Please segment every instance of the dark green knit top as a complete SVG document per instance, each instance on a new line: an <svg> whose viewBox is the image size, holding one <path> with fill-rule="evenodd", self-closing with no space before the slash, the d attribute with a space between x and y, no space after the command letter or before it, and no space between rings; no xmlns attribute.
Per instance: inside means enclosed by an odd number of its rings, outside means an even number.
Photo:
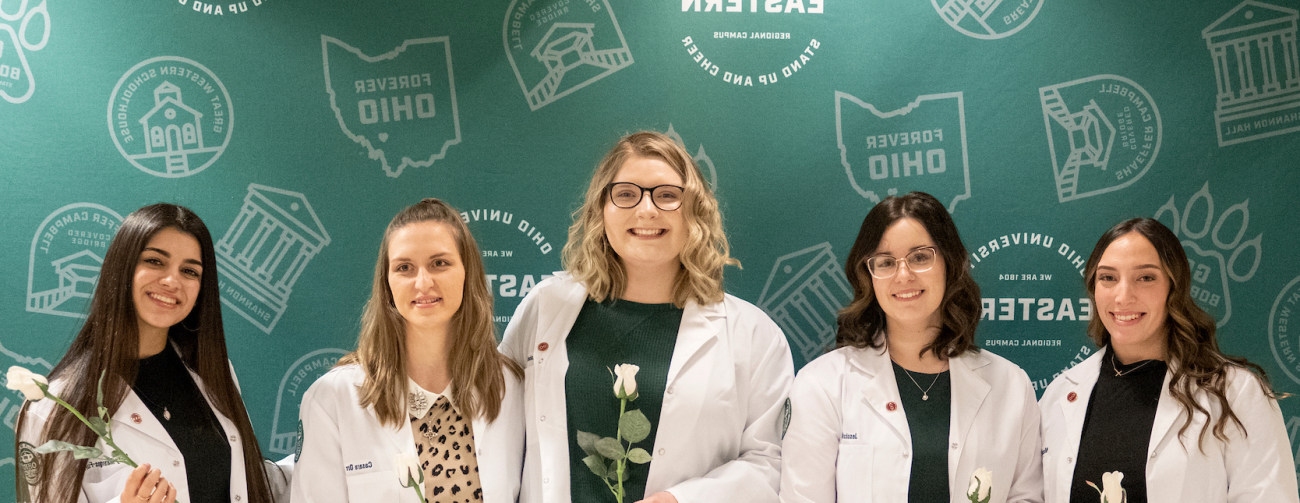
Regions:
<svg viewBox="0 0 1300 503"><path fill-rule="evenodd" d="M642 304L623 300L600 302L587 300L566 339L569 364L565 381L565 391L569 443L571 502L613 502L614 498L608 487L583 462L586 455L577 442L577 431L584 431L606 437L615 437L621 401L615 396L610 370L621 363L640 366L636 379L639 397L627 405L627 410L640 409L651 422L651 432L647 439L632 445L653 452L670 362L684 311L671 304ZM637 501L644 498L649 465L629 463L630 477L624 482L625 502Z"/></svg>
<svg viewBox="0 0 1300 503"><path fill-rule="evenodd" d="M950 372L946 371L936 374L910 373L897 364L893 363L895 376L910 432L912 448L908 503L940 503L949 501L948 446L951 416L951 389Z"/></svg>

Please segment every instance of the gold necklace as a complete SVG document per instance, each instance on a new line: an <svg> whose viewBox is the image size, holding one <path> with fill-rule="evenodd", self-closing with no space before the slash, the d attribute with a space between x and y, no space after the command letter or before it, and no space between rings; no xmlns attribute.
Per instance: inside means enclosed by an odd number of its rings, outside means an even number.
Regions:
<svg viewBox="0 0 1300 503"><path fill-rule="evenodd" d="M1121 371L1115 361L1114 352L1112 349L1110 355L1112 362L1112 366L1115 371L1115 377L1121 377L1130 374L1135 371L1155 360L1148 360L1141 364L1133 368L1126 371L1121 372Z"/></svg>

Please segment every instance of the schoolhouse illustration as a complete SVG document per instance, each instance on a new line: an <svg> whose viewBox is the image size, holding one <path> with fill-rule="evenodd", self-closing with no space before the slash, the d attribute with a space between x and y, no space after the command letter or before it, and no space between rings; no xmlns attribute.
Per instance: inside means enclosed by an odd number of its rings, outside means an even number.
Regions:
<svg viewBox="0 0 1300 503"><path fill-rule="evenodd" d="M531 106L535 109L558 98L557 93L566 74L585 65L590 65L598 69L599 74L587 80L589 81L632 64L632 55L625 45L617 48L596 50L594 46L593 39L595 23L564 23L558 22L553 24L529 54L547 67L547 75L528 92L527 98ZM578 85L569 87L582 87Z"/></svg>
<svg viewBox="0 0 1300 503"><path fill-rule="evenodd" d="M838 310L852 300L852 290L829 243L822 243L778 258L760 295L758 304L778 325L792 342L805 361L810 361L820 355L835 339Z"/></svg>
<svg viewBox="0 0 1300 503"><path fill-rule="evenodd" d="M88 248L53 261L51 265L59 279L59 284L57 288L29 294L27 310L35 312L47 312L53 314L63 303L73 298L89 299L92 295L101 270L103 259Z"/></svg>
<svg viewBox="0 0 1300 503"><path fill-rule="evenodd" d="M1246 0L1203 30L1202 34L1213 59L1217 87L1215 115L1220 147L1300 130L1300 62L1297 55L1297 10L1251 0Z"/></svg>
<svg viewBox="0 0 1300 503"><path fill-rule="evenodd" d="M312 259L330 240L318 217L303 194L251 183L239 213L215 247L221 280L221 301L269 334L285 311L294 284Z"/></svg>
<svg viewBox="0 0 1300 503"><path fill-rule="evenodd" d="M181 89L170 82L165 81L154 90L155 106L138 120L145 132L146 157L165 156L167 174L182 173L189 171L188 154L204 148L202 135L200 133L203 114L184 104L181 98Z"/></svg>

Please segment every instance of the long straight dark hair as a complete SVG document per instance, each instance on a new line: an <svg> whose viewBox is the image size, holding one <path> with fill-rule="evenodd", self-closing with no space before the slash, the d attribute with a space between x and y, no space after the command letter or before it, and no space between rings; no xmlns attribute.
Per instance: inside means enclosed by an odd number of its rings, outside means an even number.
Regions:
<svg viewBox="0 0 1300 503"><path fill-rule="evenodd" d="M195 238L200 245L203 270L195 306L182 322L168 328L168 339L179 348L182 361L201 378L214 408L234 422L241 436L249 503L272 503L272 497L263 466L262 455L242 400L230 370L221 316L216 258L210 232L196 214L182 206L160 203L141 208L126 217L106 252L86 321L59 363L53 367L48 379L60 382L60 397L80 411L95 411L98 379L104 373L104 404L111 416L118 410L137 377L139 353L139 320L133 301L134 274L144 248L163 229L174 228ZM35 493L41 502L75 503L78 499L87 460L76 460L67 452L51 454L40 464ZM42 442L53 438L79 445L92 445L98 440L96 434L63 408L55 406L40 436ZM21 435L27 404L16 426L15 444ZM26 479L18 472L15 483L23 485Z"/></svg>
<svg viewBox="0 0 1300 503"><path fill-rule="evenodd" d="M1096 307L1096 276L1100 259L1112 242L1130 233L1137 233L1153 245L1160 260L1160 267L1169 279L1170 287L1166 303L1166 356L1172 376L1168 390L1187 415L1179 431L1180 439L1190 426L1196 414L1204 414L1207 419L1198 436L1198 445L1202 450L1205 437L1210 432L1221 441L1227 440L1224 430L1230 421L1246 434L1244 426L1233 410L1226 395L1228 369L1234 367L1252 371L1265 395L1275 398L1265 372L1261 367L1241 357L1232 357L1221 352L1217 343L1215 319L1198 306L1190 295L1191 276L1188 258L1177 236L1159 221L1149 218L1134 218L1116 224L1099 238L1085 268L1085 285L1090 299ZM1087 333L1099 347L1109 346L1111 337L1101 320L1101 313L1096 313L1089 322ZM1195 395L1202 390L1217 403L1222 412L1214 422L1209 410L1196 401Z"/></svg>
<svg viewBox="0 0 1300 503"><path fill-rule="evenodd" d="M944 260L945 290L939 309L941 321L940 332L934 341L921 350L921 355L932 351L937 358L955 357L969 351L978 351L975 341L975 333L981 312L980 289L970 274L969 259L952 218L941 202L927 193L912 192L902 196L887 197L871 209L865 218L845 264L845 272L854 291L854 299L839 313L836 347L881 348L886 342L876 335L886 328L886 316L874 294L873 279L866 266L866 259L874 254L888 227L899 220L910 218L920 223L935 243L938 253Z"/></svg>

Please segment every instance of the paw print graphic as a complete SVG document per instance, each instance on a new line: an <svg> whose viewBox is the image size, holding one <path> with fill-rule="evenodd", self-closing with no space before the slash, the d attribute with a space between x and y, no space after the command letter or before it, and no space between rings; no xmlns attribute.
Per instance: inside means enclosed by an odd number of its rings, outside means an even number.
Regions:
<svg viewBox="0 0 1300 503"><path fill-rule="evenodd" d="M0 97L11 103L23 103L31 97L36 87L26 53L40 51L47 45L50 32L50 22L45 0L29 9L29 0L20 0L15 12L6 12L4 6L0 3ZM39 16L40 20L33 25L33 21Z"/></svg>
<svg viewBox="0 0 1300 503"><path fill-rule="evenodd" d="M1259 266L1262 255L1262 233L1246 240L1249 223L1248 199L1228 207L1218 212L1207 181L1202 188L1190 197L1180 210L1174 195L1156 211L1155 218L1165 224L1179 237L1188 257L1192 277L1191 294L1198 304L1216 319L1218 327L1223 327L1230 319L1232 312L1230 290L1230 283L1242 283L1251 279Z"/></svg>

